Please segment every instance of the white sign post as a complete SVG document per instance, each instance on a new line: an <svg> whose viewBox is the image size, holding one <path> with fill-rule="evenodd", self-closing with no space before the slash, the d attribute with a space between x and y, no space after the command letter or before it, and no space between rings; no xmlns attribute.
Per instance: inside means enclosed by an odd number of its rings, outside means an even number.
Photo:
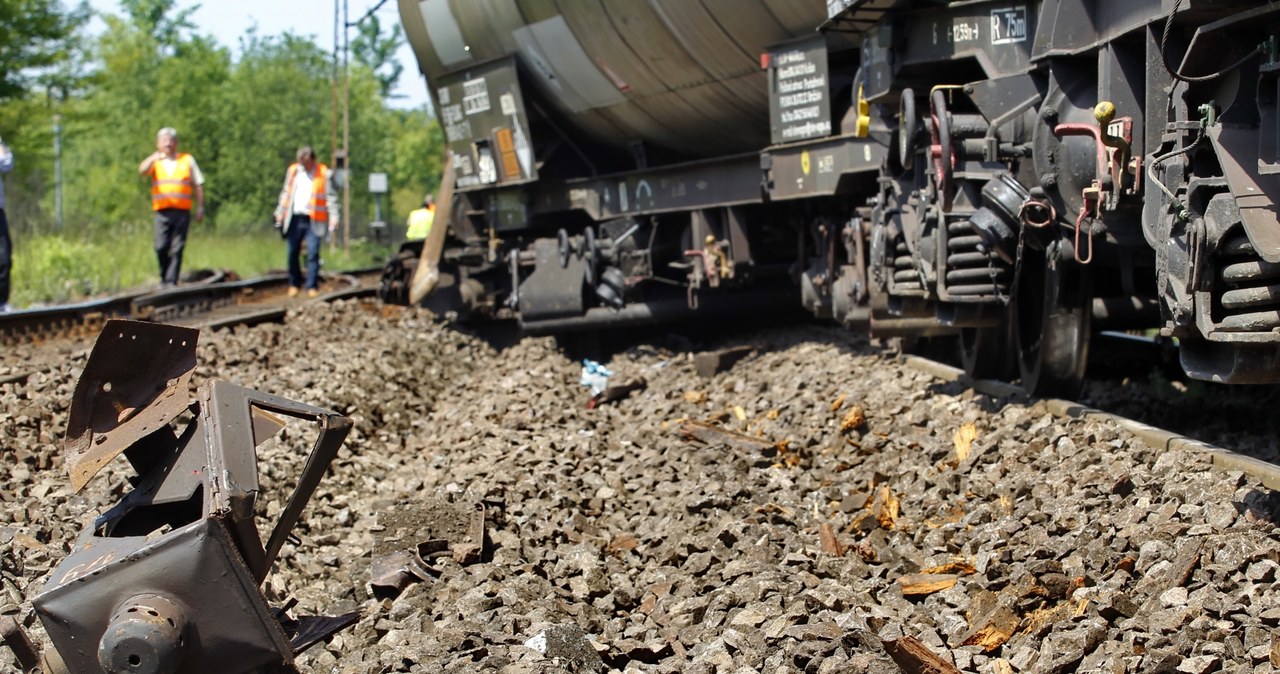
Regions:
<svg viewBox="0 0 1280 674"><path fill-rule="evenodd" d="M368 186L369 192L375 196L375 220L369 224L375 240L380 240L383 232L386 227L386 222L383 220L381 210L381 201L382 195L388 193L388 179L386 173L370 173L368 177Z"/></svg>

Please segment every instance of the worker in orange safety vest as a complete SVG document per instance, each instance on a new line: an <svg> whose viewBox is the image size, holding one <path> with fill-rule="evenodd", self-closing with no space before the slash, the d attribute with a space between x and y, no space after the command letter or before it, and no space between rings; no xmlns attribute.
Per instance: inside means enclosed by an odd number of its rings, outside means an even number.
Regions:
<svg viewBox="0 0 1280 674"><path fill-rule="evenodd" d="M139 167L139 175L151 179L151 198L155 226L154 247L159 265L162 285L168 287L178 284L184 248L192 215L197 222L204 219L203 175L192 155L177 152L178 135L175 129L166 127L158 130L156 144L157 150L142 161Z"/></svg>
<svg viewBox="0 0 1280 674"><path fill-rule="evenodd" d="M302 287L310 298L318 295L318 276L320 264L320 248L324 238L335 230L340 221L336 183L333 174L326 165L316 162L316 154L310 145L304 145L298 149L296 156L297 161L288 167L275 214L275 223L287 243L287 264L290 288L287 294L292 297L297 295ZM304 282L299 257L305 239L307 268Z"/></svg>

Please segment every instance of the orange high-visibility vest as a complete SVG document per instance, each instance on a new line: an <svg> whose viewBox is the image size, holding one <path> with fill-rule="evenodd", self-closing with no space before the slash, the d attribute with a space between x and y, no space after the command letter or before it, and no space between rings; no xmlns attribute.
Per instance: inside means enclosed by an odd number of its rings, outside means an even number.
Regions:
<svg viewBox="0 0 1280 674"><path fill-rule="evenodd" d="M310 217L313 222L328 222L327 195L327 166L317 161L315 175L313 181L312 197L309 205L311 213ZM291 198L293 193L294 180L298 173L303 171L302 167L298 162L289 166L286 193L286 199ZM286 213L284 217L288 217L292 214Z"/></svg>
<svg viewBox="0 0 1280 674"><path fill-rule="evenodd" d="M193 203L194 182L189 154L179 153L172 165L172 170L167 169L166 165L171 163L163 160L156 161L153 166L152 199L152 208L156 211L167 209L191 210Z"/></svg>

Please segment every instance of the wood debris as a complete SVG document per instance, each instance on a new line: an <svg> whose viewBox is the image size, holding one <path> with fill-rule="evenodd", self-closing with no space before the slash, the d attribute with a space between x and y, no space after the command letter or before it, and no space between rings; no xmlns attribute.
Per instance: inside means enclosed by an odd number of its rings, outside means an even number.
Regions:
<svg viewBox="0 0 1280 674"><path fill-rule="evenodd" d="M882 485L879 489L872 507L873 512L880 527L886 530L894 529L900 510L899 501L888 485Z"/></svg>
<svg viewBox="0 0 1280 674"><path fill-rule="evenodd" d="M619 534L612 539L606 546L606 551L613 553L617 553L625 551L634 551L639 544L639 539L630 534Z"/></svg>
<svg viewBox="0 0 1280 674"><path fill-rule="evenodd" d="M905 636L898 639L888 640L882 640L882 644L889 655L900 668L908 674L960 674L960 670L953 665L934 653L926 646L918 640L909 636Z"/></svg>
<svg viewBox="0 0 1280 674"><path fill-rule="evenodd" d="M587 409L595 409L603 405L623 400L629 397L634 392L647 388L647 381L643 378L639 378L619 386L609 387L588 399Z"/></svg>
<svg viewBox="0 0 1280 674"><path fill-rule="evenodd" d="M824 553L838 557L842 557L845 553L845 549L836 537L834 530L828 523L822 523L819 530L822 549Z"/></svg>
<svg viewBox="0 0 1280 674"><path fill-rule="evenodd" d="M962 560L957 560L941 565L924 569L919 573L928 574L945 574L972 575L976 573L976 569L972 563Z"/></svg>
<svg viewBox="0 0 1280 674"><path fill-rule="evenodd" d="M902 588L903 596L924 596L948 589L955 586L958 580L959 576L955 574L915 573L899 577L896 581Z"/></svg>
<svg viewBox="0 0 1280 674"><path fill-rule="evenodd" d="M1169 588L1185 586L1200 563L1203 540L1183 549L1179 555L1167 569L1164 578L1164 587Z"/></svg>
<svg viewBox="0 0 1280 674"><path fill-rule="evenodd" d="M716 351L699 353L694 356L695 369L700 377L709 378L720 372L727 370L744 357L751 353L755 348L744 345L723 349Z"/></svg>
<svg viewBox="0 0 1280 674"><path fill-rule="evenodd" d="M866 423L866 416L862 408L857 405L853 405L847 413L843 417L840 423L840 432L845 433L860 428Z"/></svg>
<svg viewBox="0 0 1280 674"><path fill-rule="evenodd" d="M1011 608L1001 605L997 605L975 617L971 617L971 624L970 629L963 638L962 645L971 646L979 646L986 652L990 652L1002 646L1016 633L1021 622L1020 618Z"/></svg>
<svg viewBox="0 0 1280 674"><path fill-rule="evenodd" d="M971 422L962 425L953 435L953 443L955 448L956 464L964 462L969 456L971 452L973 443L977 436L977 432L976 425Z"/></svg>
<svg viewBox="0 0 1280 674"><path fill-rule="evenodd" d="M1027 614L1022 625L1022 634L1038 634L1051 625L1059 621L1067 620L1074 616L1080 615L1087 609L1090 602L1085 599L1078 602L1065 602L1052 607L1038 609Z"/></svg>

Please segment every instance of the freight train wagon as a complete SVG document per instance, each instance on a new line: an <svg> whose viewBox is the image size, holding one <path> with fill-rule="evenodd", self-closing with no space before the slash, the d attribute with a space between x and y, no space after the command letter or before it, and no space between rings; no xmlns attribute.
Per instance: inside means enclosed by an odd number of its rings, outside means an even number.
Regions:
<svg viewBox="0 0 1280 674"><path fill-rule="evenodd" d="M788 303L883 336L956 338L966 368L975 375L1019 377L1030 391L1071 395L1081 384L1091 332L1102 327L1156 330L1179 339L1183 368L1193 377L1236 384L1280 381L1280 229L1275 206L1280 187L1280 43L1280 4L1207 0L968 0L399 0L401 16L446 136L451 168L435 245L410 244L388 267L382 295L405 303L416 266L440 270L427 305L460 316L516 317L528 333L553 333L758 311Z"/></svg>

